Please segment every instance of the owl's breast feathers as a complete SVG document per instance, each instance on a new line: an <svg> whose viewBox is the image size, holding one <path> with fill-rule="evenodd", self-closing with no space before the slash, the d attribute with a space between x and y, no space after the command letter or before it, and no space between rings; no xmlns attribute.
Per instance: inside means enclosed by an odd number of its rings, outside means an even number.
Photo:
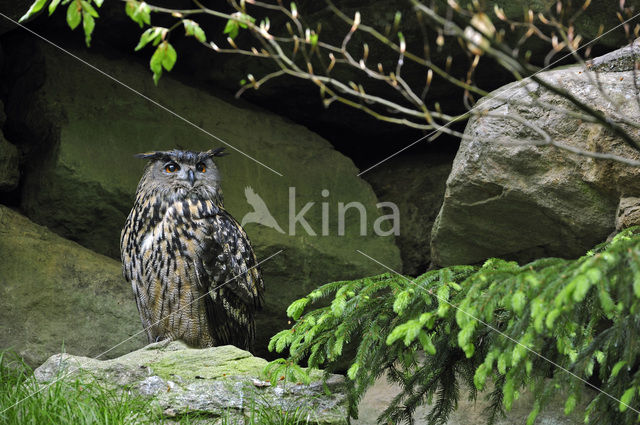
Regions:
<svg viewBox="0 0 640 425"><path fill-rule="evenodd" d="M121 244L125 278L132 282L142 317L147 309L150 322L174 308L184 308L188 302L198 305L185 309L187 314L199 306L206 312L208 329L214 345L230 343L248 349L254 337L253 312L261 306L264 285L253 250L246 234L237 222L219 205L212 200L204 200L187 197L172 203L161 202L157 199L139 197L130 214L122 234ZM177 292L179 296L167 297L167 292ZM190 292L190 297L181 297L180 292ZM161 306L152 300L162 299ZM172 337L186 339L174 333ZM147 298L148 303L140 303Z"/></svg>

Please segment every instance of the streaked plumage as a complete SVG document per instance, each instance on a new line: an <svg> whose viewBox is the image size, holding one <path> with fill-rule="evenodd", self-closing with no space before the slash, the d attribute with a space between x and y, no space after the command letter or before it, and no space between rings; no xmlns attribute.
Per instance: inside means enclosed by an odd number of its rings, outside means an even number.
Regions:
<svg viewBox="0 0 640 425"><path fill-rule="evenodd" d="M132 285L143 326L146 330L149 342L167 339L182 340L192 346L199 347L232 344L244 349L251 349L255 334L254 313L261 305L264 286L251 245L246 234L239 224L224 210L218 172L212 157L222 156L221 149L204 152L179 151L154 152L138 156L150 160L139 183L134 204L121 235L121 250L124 276Z"/></svg>

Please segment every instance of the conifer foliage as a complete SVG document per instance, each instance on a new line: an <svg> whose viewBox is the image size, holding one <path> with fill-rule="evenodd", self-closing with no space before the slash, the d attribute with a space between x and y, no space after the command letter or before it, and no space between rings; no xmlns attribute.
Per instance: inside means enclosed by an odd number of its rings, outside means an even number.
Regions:
<svg viewBox="0 0 640 425"><path fill-rule="evenodd" d="M380 423L412 423L415 408L428 402L433 405L427 417L429 424L443 424L458 404L462 383L473 400L480 390L487 390L491 401L487 414L489 424L509 410L523 388L533 392L536 399L526 423L533 424L538 414L552 398L563 397L567 415L581 402L588 402L584 419L590 423L630 424L639 422L640 397L640 228L631 228L620 233L610 243L600 245L577 260L546 258L524 265L492 258L479 267L457 266L428 272L414 279L388 274L351 281L328 283L291 304L287 312L294 321L293 327L272 337L270 349L281 353L288 349L289 359L274 361L268 369L274 377L285 369L300 374L300 362L334 371L348 362L347 378L351 416L357 417L357 404L367 389L383 374L403 389L379 418Z"/></svg>

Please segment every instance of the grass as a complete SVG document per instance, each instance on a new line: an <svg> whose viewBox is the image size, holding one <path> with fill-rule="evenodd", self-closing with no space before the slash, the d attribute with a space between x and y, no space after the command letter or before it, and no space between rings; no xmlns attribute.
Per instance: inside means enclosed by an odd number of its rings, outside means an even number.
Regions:
<svg viewBox="0 0 640 425"><path fill-rule="evenodd" d="M89 425L172 424L189 425L193 424L240 425L302 425L308 423L309 412L300 407L292 411L286 411L253 401L248 416L244 419L238 419L229 413L218 419L201 413L185 414L170 419L166 417L146 399L133 395L126 391L109 390L97 384L89 384L62 379L47 386L37 383L31 369L16 355L9 351L0 351L0 425Z"/></svg>

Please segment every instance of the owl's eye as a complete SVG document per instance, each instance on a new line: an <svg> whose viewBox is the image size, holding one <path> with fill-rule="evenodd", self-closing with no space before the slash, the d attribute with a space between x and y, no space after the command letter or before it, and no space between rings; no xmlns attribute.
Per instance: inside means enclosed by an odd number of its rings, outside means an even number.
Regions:
<svg viewBox="0 0 640 425"><path fill-rule="evenodd" d="M206 171L206 167L204 163L201 162L196 165L196 170L199 172L204 173Z"/></svg>
<svg viewBox="0 0 640 425"><path fill-rule="evenodd" d="M168 173L173 173L179 170L180 169L179 165L173 162L169 162L165 167L165 171Z"/></svg>

